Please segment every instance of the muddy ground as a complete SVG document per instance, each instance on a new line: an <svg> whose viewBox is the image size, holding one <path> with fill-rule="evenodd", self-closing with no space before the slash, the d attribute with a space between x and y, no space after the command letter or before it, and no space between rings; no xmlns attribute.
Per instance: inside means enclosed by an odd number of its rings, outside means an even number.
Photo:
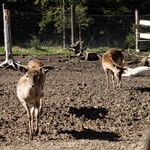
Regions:
<svg viewBox="0 0 150 150"><path fill-rule="evenodd" d="M16 84L18 80L22 75L20 72L9 69L4 70L0 68L0 150L23 150L34 149L41 150L39 149L48 150L74 150L78 149L97 150L140 150L144 148L145 132L150 126L150 77L123 77L122 81L123 83L122 88L117 90L110 89L107 93L105 77L100 61L90 61L78 60L73 58L71 59L65 55L50 56L46 55L44 56L14 56L15 61L19 61L23 64L27 64L31 59L39 59L43 61L47 67L49 65L56 68L55 70L51 70L47 75L44 89L43 106L42 112L40 118L40 131L38 135L34 137L33 141L29 141L28 122L25 109L17 98L16 91ZM126 63L127 66L134 67L140 65L138 61L133 61L135 63ZM5 59L4 56L0 56L0 60L2 63ZM130 58L125 58L127 62Z"/></svg>

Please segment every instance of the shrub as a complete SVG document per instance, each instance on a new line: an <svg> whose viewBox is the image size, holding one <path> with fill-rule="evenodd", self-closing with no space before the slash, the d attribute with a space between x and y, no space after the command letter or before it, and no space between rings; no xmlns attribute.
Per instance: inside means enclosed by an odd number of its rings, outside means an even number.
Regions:
<svg viewBox="0 0 150 150"><path fill-rule="evenodd" d="M30 47L35 48L37 48L40 42L40 41L37 37L36 35L31 35L30 46Z"/></svg>

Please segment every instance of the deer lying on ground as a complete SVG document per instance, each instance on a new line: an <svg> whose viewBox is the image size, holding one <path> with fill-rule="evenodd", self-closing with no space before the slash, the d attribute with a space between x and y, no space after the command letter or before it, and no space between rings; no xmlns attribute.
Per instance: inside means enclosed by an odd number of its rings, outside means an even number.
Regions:
<svg viewBox="0 0 150 150"><path fill-rule="evenodd" d="M150 129L148 129L146 133L146 139L144 145L145 143L145 148L144 146L145 150L150 150Z"/></svg>
<svg viewBox="0 0 150 150"><path fill-rule="evenodd" d="M27 111L27 115L29 120L29 130L30 138L33 139L33 120L34 114L35 112L36 123L36 127L35 132L37 135L39 128L38 124L40 109L41 111L42 104L43 88L46 76L46 73L50 70L55 68L51 67L45 67L42 61L38 60L31 60L26 67L21 65L18 67L19 71L23 72L24 74L19 80L17 84L17 94L18 98Z"/></svg>
<svg viewBox="0 0 150 150"><path fill-rule="evenodd" d="M123 66L124 58L123 53L122 55L121 51L115 49L111 49L109 50L103 54L102 59L102 66L106 75L107 90L109 87L109 72L111 72L112 76L113 88L115 88L115 77L117 81L117 83L116 87L119 87L120 89L121 85L121 76L124 70Z"/></svg>
<svg viewBox="0 0 150 150"><path fill-rule="evenodd" d="M123 74L121 75L125 77L126 76L135 76L133 77L138 76L150 76L150 67L144 66L140 66L135 68L124 67L127 69L125 69Z"/></svg>
<svg viewBox="0 0 150 150"><path fill-rule="evenodd" d="M143 57L141 60L141 66L146 66L150 67L150 56L146 56L148 57Z"/></svg>

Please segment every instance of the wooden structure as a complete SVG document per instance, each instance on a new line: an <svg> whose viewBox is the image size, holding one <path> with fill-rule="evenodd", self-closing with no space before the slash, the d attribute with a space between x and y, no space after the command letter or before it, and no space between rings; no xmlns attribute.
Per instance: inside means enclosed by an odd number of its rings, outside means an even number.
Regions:
<svg viewBox="0 0 150 150"><path fill-rule="evenodd" d="M139 42L148 41L150 41L150 33L143 33L139 32L140 25L141 26L146 27L150 27L150 21L148 20L139 20L138 10L135 10L135 37L136 47L135 45L136 52L139 52L140 51L139 46Z"/></svg>
<svg viewBox="0 0 150 150"><path fill-rule="evenodd" d="M73 5L71 5L71 44L74 44L75 42L75 6Z"/></svg>

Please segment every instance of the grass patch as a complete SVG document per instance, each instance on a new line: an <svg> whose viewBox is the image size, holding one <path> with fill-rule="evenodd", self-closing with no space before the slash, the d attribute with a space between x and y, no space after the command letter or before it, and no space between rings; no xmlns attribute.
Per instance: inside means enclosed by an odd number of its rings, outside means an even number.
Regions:
<svg viewBox="0 0 150 150"><path fill-rule="evenodd" d="M15 56L15 54L22 55L47 55L45 54L49 55L52 54L50 55L57 54L69 54L70 52L69 50L65 50L61 47L57 46L53 47L45 47L29 48L24 48L16 46L13 46L12 48L12 52ZM4 47L0 47L0 53L1 55L5 54L5 50Z"/></svg>
<svg viewBox="0 0 150 150"><path fill-rule="evenodd" d="M5 53L4 47L0 47L0 55L6 54Z"/></svg>
<svg viewBox="0 0 150 150"><path fill-rule="evenodd" d="M85 51L89 52L91 52L100 53L105 52L109 49L106 47L100 47L98 48L93 48L89 49L89 48Z"/></svg>
<svg viewBox="0 0 150 150"><path fill-rule="evenodd" d="M36 48L25 48L17 46L13 46L12 49L13 56L14 55L51 55L66 54L71 54L71 52L69 50L65 49L65 50L60 46L44 47L40 46ZM83 51L85 52L89 52L102 53L108 50L108 47L100 47L98 48L88 48L85 50ZM4 47L0 47L0 55L4 55L5 54L5 50Z"/></svg>

